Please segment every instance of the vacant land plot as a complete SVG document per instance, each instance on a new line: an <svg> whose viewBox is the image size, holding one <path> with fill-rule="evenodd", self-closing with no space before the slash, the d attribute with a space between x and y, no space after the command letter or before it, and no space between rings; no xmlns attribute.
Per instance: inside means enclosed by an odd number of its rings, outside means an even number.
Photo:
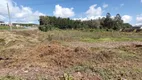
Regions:
<svg viewBox="0 0 142 80"><path fill-rule="evenodd" d="M129 33L113 32L97 31L91 32L72 30L57 30L46 32L41 32L36 30L32 30L30 31L14 31L10 32L6 31L0 31L0 80L142 80L142 33L132 33L134 32Z"/></svg>

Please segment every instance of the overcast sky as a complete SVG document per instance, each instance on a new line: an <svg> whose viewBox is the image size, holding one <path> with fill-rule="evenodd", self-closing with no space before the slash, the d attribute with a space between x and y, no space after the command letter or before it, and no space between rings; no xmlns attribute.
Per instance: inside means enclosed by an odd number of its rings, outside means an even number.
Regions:
<svg viewBox="0 0 142 80"><path fill-rule="evenodd" d="M40 15L44 15L60 17L66 18L69 17L73 19L79 19L83 20L96 19L100 17L104 17L108 11L109 12L110 12L113 18L118 12L121 15L123 20L127 23L131 23L133 25L137 25L135 24L141 25L142 23L142 0L0 0L0 21L3 21L8 22L7 8L6 3L10 4L9 5L12 18L12 22L38 23L38 20Z"/></svg>

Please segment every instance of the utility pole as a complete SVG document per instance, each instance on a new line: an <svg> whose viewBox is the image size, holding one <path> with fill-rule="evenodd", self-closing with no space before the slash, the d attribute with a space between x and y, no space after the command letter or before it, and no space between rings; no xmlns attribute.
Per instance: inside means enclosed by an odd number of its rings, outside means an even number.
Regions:
<svg viewBox="0 0 142 80"><path fill-rule="evenodd" d="M8 3L7 2L7 7L8 11L9 21L10 31L12 31L11 17L9 7Z"/></svg>

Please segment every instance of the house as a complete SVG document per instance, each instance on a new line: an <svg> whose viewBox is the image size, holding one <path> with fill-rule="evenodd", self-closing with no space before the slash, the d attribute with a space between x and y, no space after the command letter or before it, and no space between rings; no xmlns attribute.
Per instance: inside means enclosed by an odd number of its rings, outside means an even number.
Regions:
<svg viewBox="0 0 142 80"><path fill-rule="evenodd" d="M142 31L142 25L138 26L135 26L131 28L133 29L137 32L138 32Z"/></svg>
<svg viewBox="0 0 142 80"><path fill-rule="evenodd" d="M4 22L4 21L0 21L0 25L4 26L8 26L9 25Z"/></svg>
<svg viewBox="0 0 142 80"><path fill-rule="evenodd" d="M133 29L142 29L142 26L135 26L133 27L131 28Z"/></svg>
<svg viewBox="0 0 142 80"><path fill-rule="evenodd" d="M0 21L0 25L4 25L5 24L4 21Z"/></svg>
<svg viewBox="0 0 142 80"><path fill-rule="evenodd" d="M142 25L141 24L140 29L142 29Z"/></svg>
<svg viewBox="0 0 142 80"><path fill-rule="evenodd" d="M0 23L4 23L4 21L0 21Z"/></svg>
<svg viewBox="0 0 142 80"><path fill-rule="evenodd" d="M138 32L142 31L142 25L140 26L134 26L130 28L126 28L119 30L122 32Z"/></svg>
<svg viewBox="0 0 142 80"><path fill-rule="evenodd" d="M28 27L37 26L37 24L24 23L13 23L11 24L17 27L26 27L24 26Z"/></svg>

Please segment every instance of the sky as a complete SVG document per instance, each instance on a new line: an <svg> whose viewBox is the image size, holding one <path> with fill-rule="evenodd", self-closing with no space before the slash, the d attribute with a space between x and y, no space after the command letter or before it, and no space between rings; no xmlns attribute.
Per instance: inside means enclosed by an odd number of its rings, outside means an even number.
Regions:
<svg viewBox="0 0 142 80"><path fill-rule="evenodd" d="M10 9L11 19L12 22L31 23L38 23L39 17L39 16L43 15L60 17L64 18L68 18L68 17L75 20L85 20L96 19L100 17L105 17L108 12L110 13L112 17L116 16L116 14L120 14L122 18L125 23L129 23L133 25L142 25L142 0L0 0L0 21L3 21L8 22L8 18L7 3L8 3Z"/></svg>

